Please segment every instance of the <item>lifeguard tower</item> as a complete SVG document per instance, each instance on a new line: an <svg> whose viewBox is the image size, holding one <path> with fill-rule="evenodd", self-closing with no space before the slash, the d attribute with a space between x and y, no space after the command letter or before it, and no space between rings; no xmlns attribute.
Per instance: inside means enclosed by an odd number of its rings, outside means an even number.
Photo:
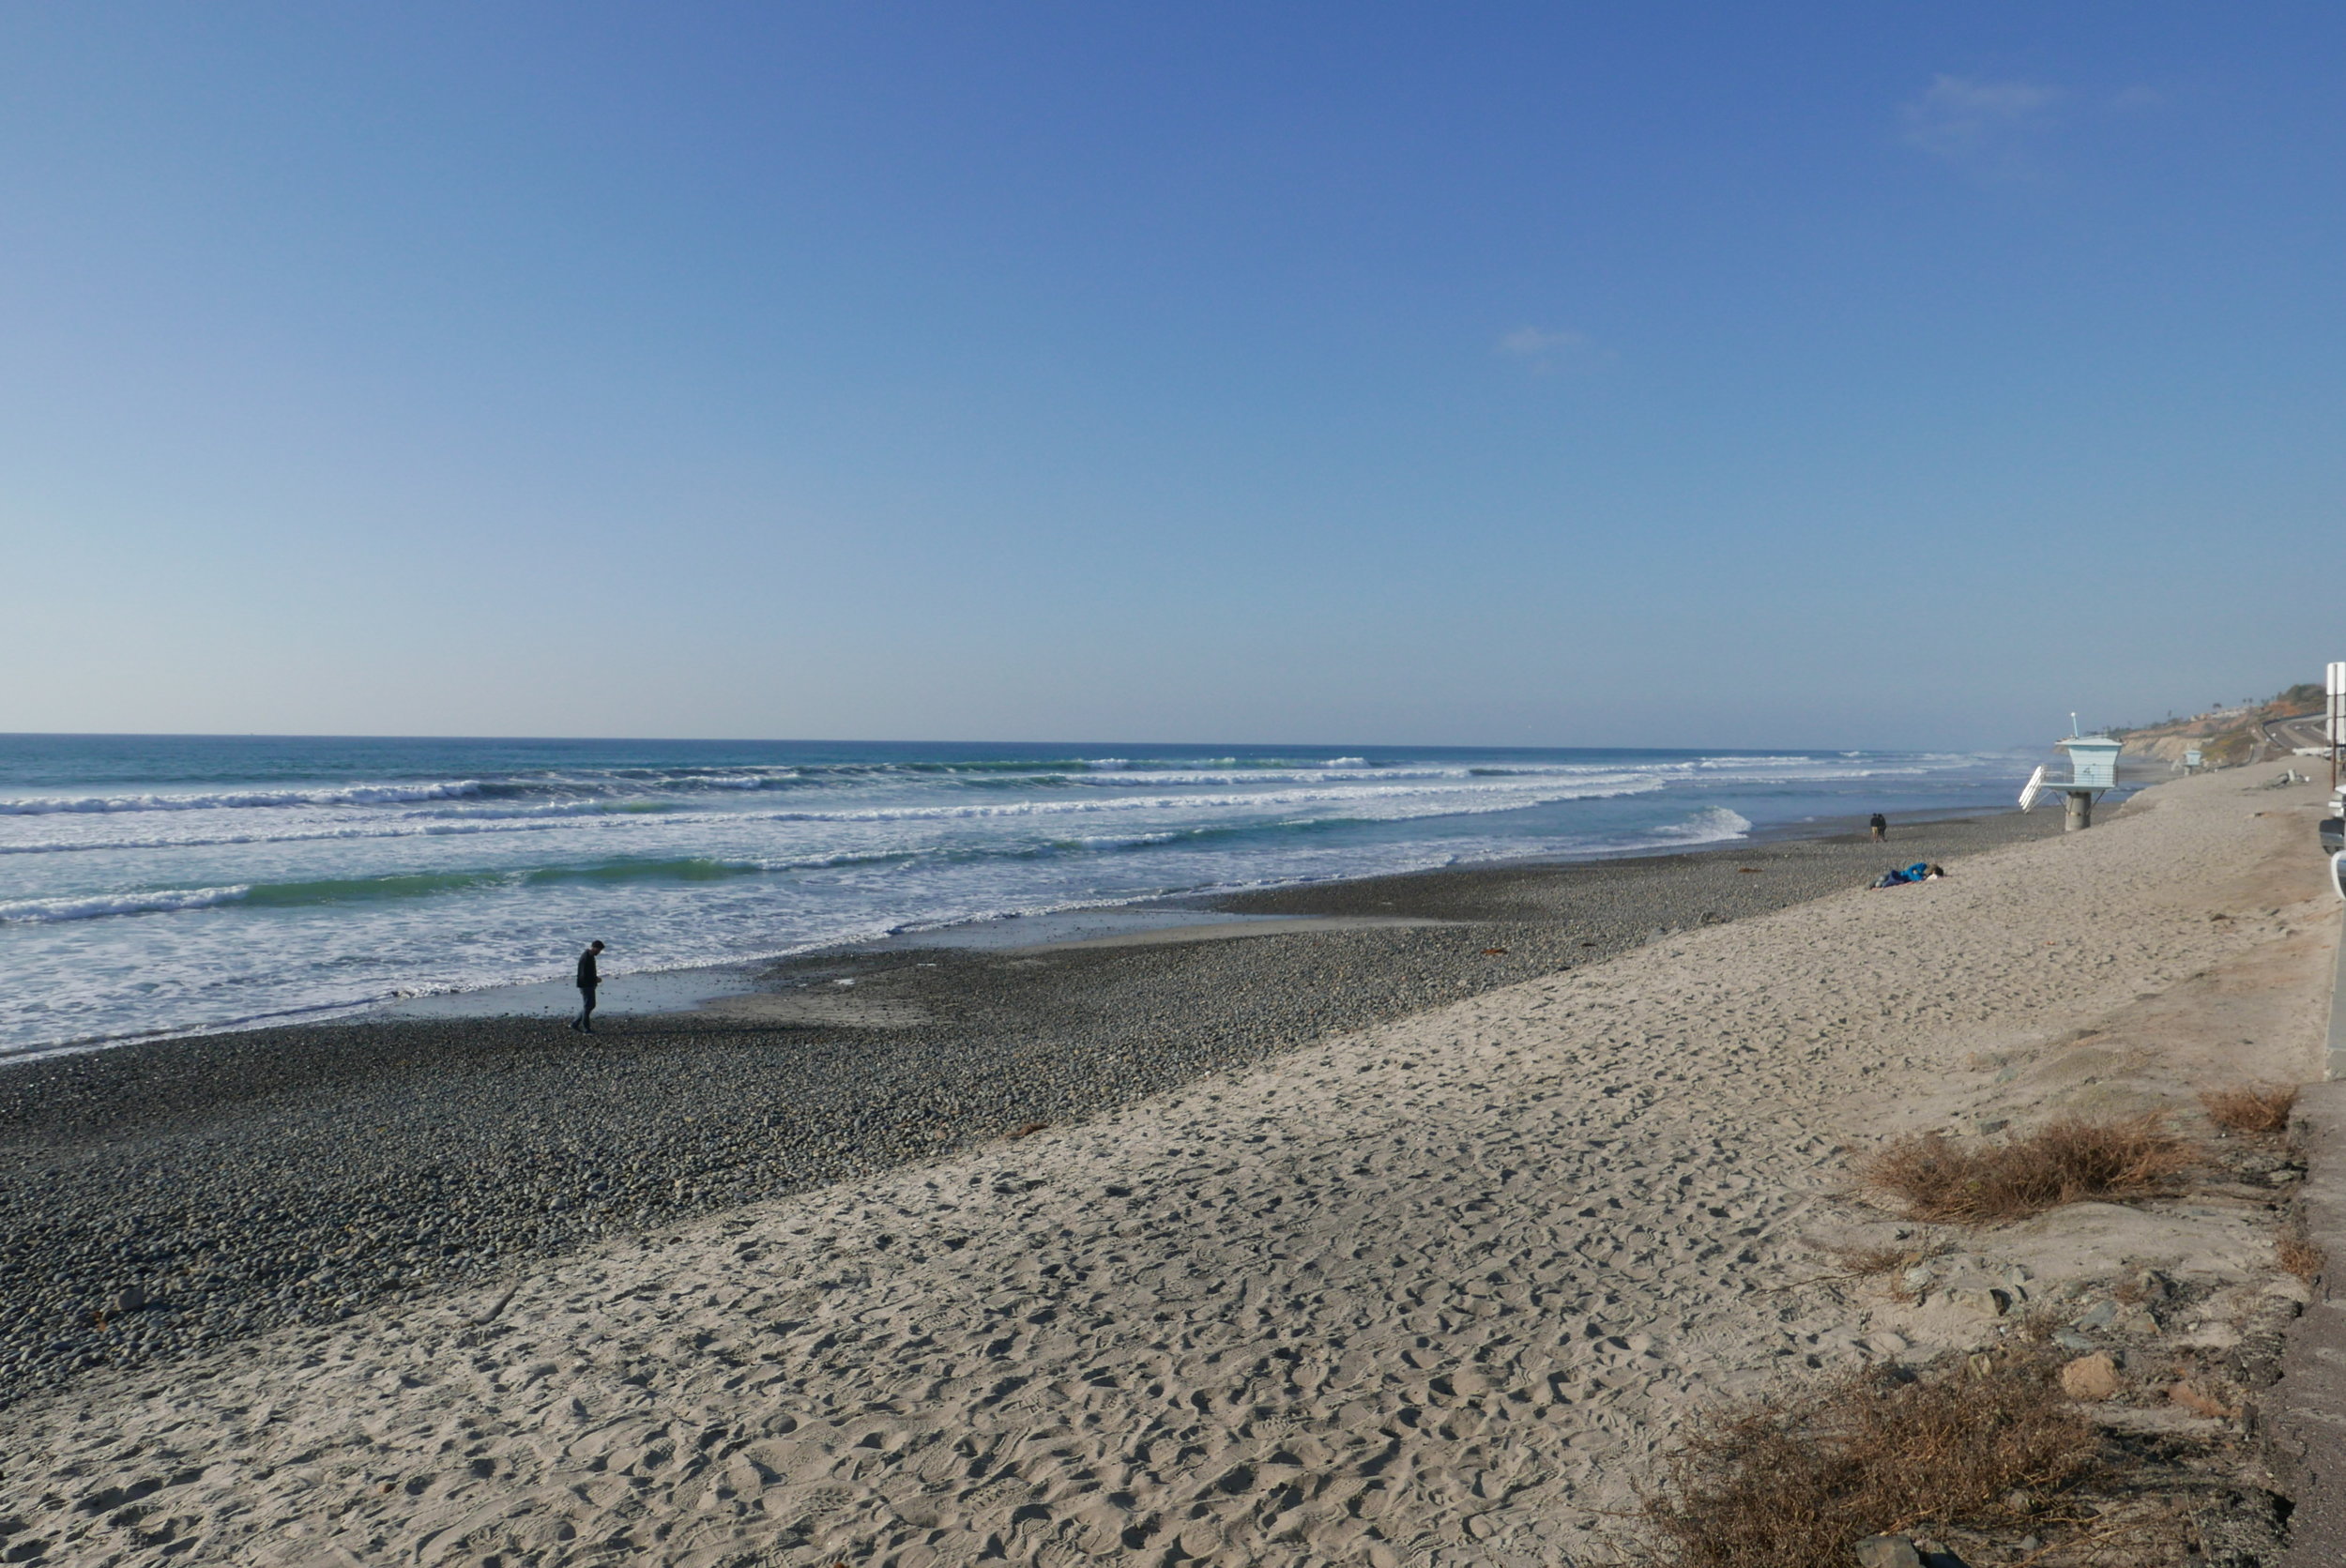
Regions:
<svg viewBox="0 0 2346 1568"><path fill-rule="evenodd" d="M2071 776L2066 782L2047 779L2048 768L2037 767L2020 796L2021 810L2031 810L2041 792L2060 792L2065 799L2064 831L2081 830L2090 827L2095 798L2116 787L2116 763L2124 742L2107 736L2073 736L2055 742L2068 753Z"/></svg>

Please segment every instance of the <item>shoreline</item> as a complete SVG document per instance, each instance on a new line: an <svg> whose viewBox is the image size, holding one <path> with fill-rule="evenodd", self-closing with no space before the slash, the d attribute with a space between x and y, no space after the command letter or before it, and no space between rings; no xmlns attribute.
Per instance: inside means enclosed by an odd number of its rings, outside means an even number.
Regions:
<svg viewBox="0 0 2346 1568"><path fill-rule="evenodd" d="M541 1016L368 1017L196 1036L41 1058L0 1073L0 1199L20 1223L0 1251L0 1401L99 1365L145 1365L286 1325L328 1323L387 1302L419 1300L615 1237L967 1151L1031 1126L1086 1121L1197 1081L1507 985L1586 967L1671 933L1767 913L1859 886L1893 860L1961 860L2004 843L2060 835L2057 816L2007 814L1914 826L1883 846L1847 835L1567 863L1510 862L1258 891L1216 901L1266 928L1240 940L958 948L889 943L753 966L754 986L696 1009L616 1016L589 1041ZM134 1286L153 1304L99 1324L107 1302Z"/></svg>
<svg viewBox="0 0 2346 1568"><path fill-rule="evenodd" d="M1229 923L1231 936L1273 920L1370 921L1381 919L1425 923L1431 917L1362 914L1363 901L1346 892L1354 886L1405 884L1422 878L1540 875L1579 868L1729 855L1786 843L1870 844L1862 816L1775 825L1742 839L1674 848L1647 846L1604 851L1569 860L1526 857L1243 889L1152 894L1120 903L1081 904L1036 911L1012 911L760 957L620 973L606 979L598 1017L687 1012L722 999L755 994L777 974L875 954L933 949L1052 950L1073 943L1146 945L1151 941L1201 939L1182 933L1200 921ZM556 1016L575 1011L574 988L558 980L508 983L364 1004L318 1024L374 1018ZM1987 813L1960 808L1900 819L1881 851L1884 866L1900 860L1896 847L1914 833L1956 824L2022 816L2008 809ZM244 1031L241 1027L138 1038L129 1044ZM105 1049L103 1044L53 1049ZM1343 912L1299 914L1304 908Z"/></svg>
<svg viewBox="0 0 2346 1568"><path fill-rule="evenodd" d="M785 966L814 965L876 952L933 947L1005 949L1129 933L1141 934L1157 925L1206 921L1242 922L1268 918L1239 906L1248 901L1418 877L1539 872L1731 853L1783 843L1865 843L1864 818L1853 816L1771 824L1743 838L1677 847L1648 845L1594 852L1566 860L1545 857L1501 858L1444 866L1250 888L1148 894L1121 902L1081 903L1038 910L1013 910L771 954L610 974L605 981L597 1016L685 1012L711 1000L758 991L763 977ZM327 1028L385 1018L554 1017L575 1012L574 990L566 979L512 982L346 1003L326 1003L287 1013L115 1037L74 1039L0 1052L0 1075L19 1066L77 1055L292 1028ZM1909 834L1948 824L2019 815L2008 807L1987 813L1965 806L1899 817L1884 855L1895 860L1897 845ZM2159 778L2125 778L2129 793L2109 809L2114 811ZM1038 931L1078 931L1070 938L1029 935Z"/></svg>

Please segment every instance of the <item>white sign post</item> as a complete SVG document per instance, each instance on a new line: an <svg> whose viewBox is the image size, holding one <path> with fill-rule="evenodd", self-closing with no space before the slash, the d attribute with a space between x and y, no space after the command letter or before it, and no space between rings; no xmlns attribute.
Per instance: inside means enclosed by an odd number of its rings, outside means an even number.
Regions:
<svg viewBox="0 0 2346 1568"><path fill-rule="evenodd" d="M2339 751L2341 744L2346 744L2346 662L2331 662L2326 668L2326 708L2325 738L2330 757L2331 774L2330 785L2334 795L2338 786Z"/></svg>

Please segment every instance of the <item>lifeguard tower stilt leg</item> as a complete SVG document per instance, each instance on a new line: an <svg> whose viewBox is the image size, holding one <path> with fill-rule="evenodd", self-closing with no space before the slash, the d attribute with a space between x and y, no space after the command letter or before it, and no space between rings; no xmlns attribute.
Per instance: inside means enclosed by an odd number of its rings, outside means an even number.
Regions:
<svg viewBox="0 0 2346 1568"><path fill-rule="evenodd" d="M2089 829L2092 825L2093 792L2080 790L2065 791L2064 831L2075 831Z"/></svg>

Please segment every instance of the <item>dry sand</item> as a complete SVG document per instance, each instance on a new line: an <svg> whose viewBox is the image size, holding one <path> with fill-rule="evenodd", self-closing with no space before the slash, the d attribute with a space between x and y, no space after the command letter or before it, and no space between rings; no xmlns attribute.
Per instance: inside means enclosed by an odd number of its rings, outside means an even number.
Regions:
<svg viewBox="0 0 2346 1568"><path fill-rule="evenodd" d="M0 1559L62 1562L896 1564L1150 1562L1574 1563L1599 1549L1691 1408L1805 1370L1983 1342L2002 1326L1961 1278L1909 1306L1829 1275L1812 1243L1888 1225L1843 1197L1850 1154L1896 1131L2176 1102L2195 1083L2312 1074L2336 911L2312 845L2315 791L2253 788L2275 767L2165 784L2086 834L1982 854L1940 884L1837 895L1472 997L1095 1120L534 1266L504 1290L478 1291L259 1339L149 1373L98 1374L1 1416ZM1965 1244L1958 1265L2037 1300L2154 1258L2197 1304L2172 1329L2216 1346L2292 1287L2269 1268L2269 1209L2222 1193L2139 1209L2090 1204Z"/></svg>

